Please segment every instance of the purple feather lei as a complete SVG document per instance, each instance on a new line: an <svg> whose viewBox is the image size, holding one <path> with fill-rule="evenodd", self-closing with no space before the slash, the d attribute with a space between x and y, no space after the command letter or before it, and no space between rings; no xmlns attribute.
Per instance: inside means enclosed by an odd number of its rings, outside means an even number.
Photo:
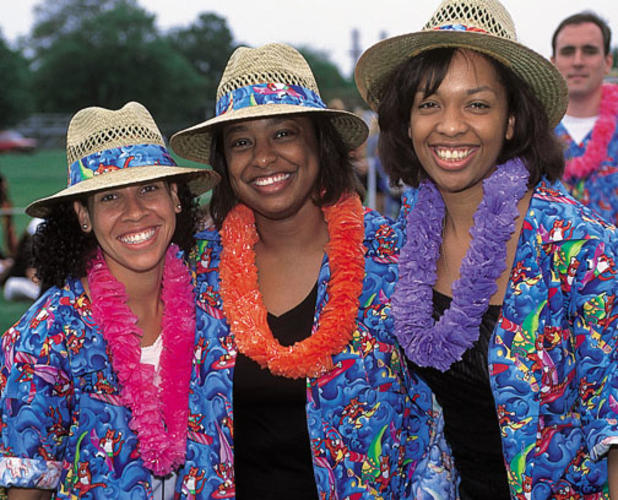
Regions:
<svg viewBox="0 0 618 500"><path fill-rule="evenodd" d="M442 240L442 231L445 209L442 197L433 182L426 180L420 186L416 204L407 216L407 240L402 249L399 262L400 277L392 298L392 305L395 327L394 333L409 359L419 366L430 366L444 372L456 361L460 360L464 352L478 340L481 318L488 308L490 299L497 289L496 281L506 266L506 243L514 230L514 222L519 214L517 204L527 190L528 171L521 159L514 159L498 167L492 175L483 181L484 196L474 216L474 224L470 231L471 242L460 268L460 279L452 283L453 300L438 322L434 322L432 289L437 277L436 266Z"/></svg>

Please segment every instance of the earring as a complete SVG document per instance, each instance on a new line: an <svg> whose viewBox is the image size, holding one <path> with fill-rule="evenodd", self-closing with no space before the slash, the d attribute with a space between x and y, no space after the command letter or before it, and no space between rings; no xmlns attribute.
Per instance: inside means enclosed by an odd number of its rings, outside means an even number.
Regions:
<svg viewBox="0 0 618 500"><path fill-rule="evenodd" d="M177 209L180 210L182 209L182 206L179 202L176 206Z"/></svg>
<svg viewBox="0 0 618 500"><path fill-rule="evenodd" d="M82 228L85 230L87 230L89 226L88 224L84 223L83 225L82 223Z"/></svg>

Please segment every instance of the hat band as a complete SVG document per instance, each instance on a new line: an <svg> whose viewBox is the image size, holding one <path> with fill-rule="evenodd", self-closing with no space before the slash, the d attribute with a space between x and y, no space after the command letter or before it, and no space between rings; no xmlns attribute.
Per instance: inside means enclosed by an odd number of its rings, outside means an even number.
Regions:
<svg viewBox="0 0 618 500"><path fill-rule="evenodd" d="M481 28L472 26L468 26L463 24L447 24L445 25L437 26L431 29L438 31L454 31L471 32L488 33L487 31Z"/></svg>
<svg viewBox="0 0 618 500"><path fill-rule="evenodd" d="M268 104L286 104L302 106L312 108L319 108L324 109L326 106L318 94L307 88L296 85L289 85L281 83L263 83L238 88L222 96L217 103L216 108L216 115L219 116L231 110L237 110L249 107L258 106Z"/></svg>
<svg viewBox="0 0 618 500"><path fill-rule="evenodd" d="M86 156L69 166L67 187L71 186L99 175L106 174L117 170L143 166L152 166L156 165L165 166L176 166L175 162L165 147L155 144L139 144L108 149Z"/></svg>

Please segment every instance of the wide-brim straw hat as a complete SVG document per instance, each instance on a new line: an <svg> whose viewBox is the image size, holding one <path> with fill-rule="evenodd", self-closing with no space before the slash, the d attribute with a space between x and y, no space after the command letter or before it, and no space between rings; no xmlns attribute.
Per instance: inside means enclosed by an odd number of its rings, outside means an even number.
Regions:
<svg viewBox="0 0 618 500"><path fill-rule="evenodd" d="M148 110L138 102L130 102L117 111L99 107L88 107L77 112L70 121L67 132L67 161L68 167L67 188L31 203L26 209L27 214L34 217L46 217L54 204L84 197L98 191L155 180L186 181L193 196L197 196L212 188L220 180L220 176L211 169L183 167L177 166L165 146L162 135Z"/></svg>
<svg viewBox="0 0 618 500"><path fill-rule="evenodd" d="M548 59L518 42L513 20L502 4L496 0L444 0L421 31L393 37L379 42L365 51L357 63L355 71L356 84L362 97L372 109L376 110L395 71L402 63L423 52L438 48L451 47L469 49L482 53L498 61L510 69L528 84L545 109L550 125L555 127L564 115L568 102L566 83L560 73Z"/></svg>
<svg viewBox="0 0 618 500"><path fill-rule="evenodd" d="M257 48L240 47L233 52L227 64L218 87L215 117L174 134L170 141L171 148L180 156L198 162L209 163L213 129L224 124L240 120L266 118L283 115L308 114L316 114L328 116L344 143L350 150L356 148L366 140L368 133L367 126L361 118L352 113L342 110L328 109L322 100L313 74L306 60L296 49L285 44L273 43Z"/></svg>

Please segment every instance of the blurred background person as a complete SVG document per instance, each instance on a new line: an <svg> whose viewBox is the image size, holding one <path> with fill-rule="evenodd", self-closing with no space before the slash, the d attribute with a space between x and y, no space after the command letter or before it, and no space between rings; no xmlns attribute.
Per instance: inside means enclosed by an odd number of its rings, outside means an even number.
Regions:
<svg viewBox="0 0 618 500"><path fill-rule="evenodd" d="M4 297L7 301L28 300L32 301L36 299L40 292L40 286L34 265L33 244L33 237L39 224L44 220L40 218L33 218L20 238L17 246L17 250L12 264L8 270L4 279L0 281L3 287L3 293Z"/></svg>
<svg viewBox="0 0 618 500"><path fill-rule="evenodd" d="M597 211L608 221L614 224L618 224L618 85L603 82L612 67L611 32L607 23L595 13L587 11L567 17L558 26L552 36L552 61L566 80L569 100L566 113L555 131L566 146L565 156L566 164L563 180L574 197Z"/></svg>

